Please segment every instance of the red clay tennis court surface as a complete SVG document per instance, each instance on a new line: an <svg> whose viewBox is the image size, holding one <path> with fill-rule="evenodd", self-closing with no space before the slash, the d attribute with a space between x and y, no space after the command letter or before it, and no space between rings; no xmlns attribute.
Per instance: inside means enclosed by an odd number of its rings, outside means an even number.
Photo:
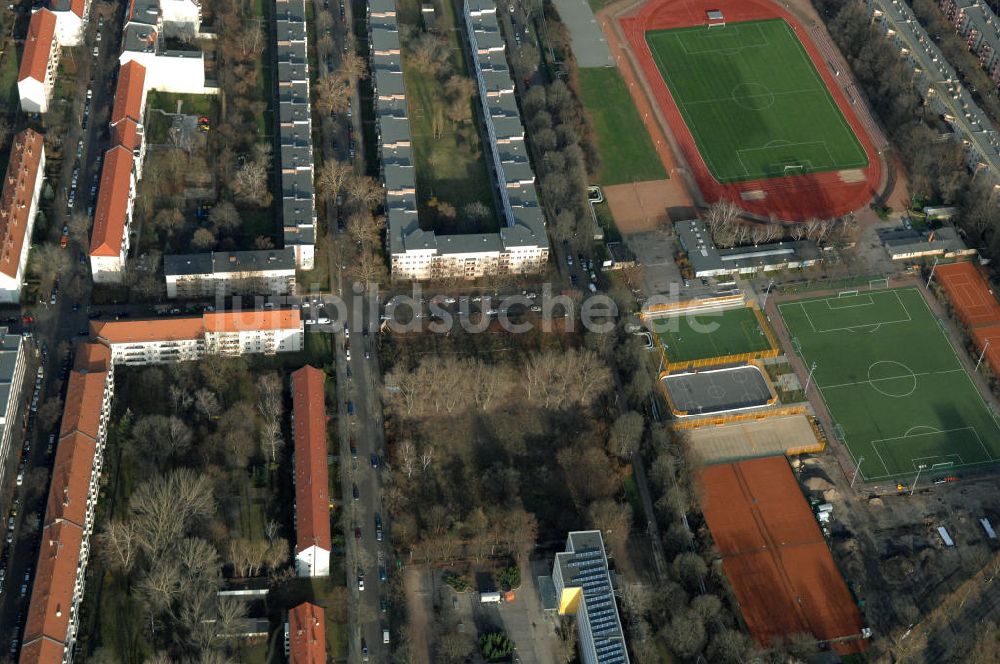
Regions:
<svg viewBox="0 0 1000 664"><path fill-rule="evenodd" d="M991 291L989 284L981 270L974 263L968 262L938 265L934 272L934 279L940 284L951 303L956 316L967 327L978 350L986 349L985 358L995 375L1000 376L1000 305Z"/></svg>
<svg viewBox="0 0 1000 664"><path fill-rule="evenodd" d="M698 475L704 493L703 508L707 523L723 558L723 565L751 634L764 646L774 638L805 632L813 634L818 640L849 639L831 643L831 647L842 655L867 650L868 642L860 637L862 626L860 613L832 557L828 547L784 457L777 456L705 467Z"/></svg>
<svg viewBox="0 0 1000 664"><path fill-rule="evenodd" d="M882 178L882 162L874 144L824 62L824 58L799 22L784 9L766 0L651 0L618 19L619 23L647 83L650 94L666 119L705 199L710 202L721 199L730 200L747 212L787 220L803 220L811 217L826 218L843 215L865 206L876 194ZM774 18L783 18L793 29L867 154L869 165L861 171L863 178L845 179L840 170L749 181L722 185L711 174L653 58L645 39L646 31L704 25L709 10L722 10L727 23Z"/></svg>

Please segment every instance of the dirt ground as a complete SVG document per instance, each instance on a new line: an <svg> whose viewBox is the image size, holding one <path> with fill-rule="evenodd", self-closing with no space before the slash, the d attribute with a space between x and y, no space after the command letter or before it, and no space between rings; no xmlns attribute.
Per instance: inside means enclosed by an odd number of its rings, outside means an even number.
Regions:
<svg viewBox="0 0 1000 664"><path fill-rule="evenodd" d="M415 566L407 566L404 571L403 577L404 589L407 602L408 624L408 636L410 660L411 664L429 664L431 660L428 635L431 617L434 613L433 604L433 572L427 568Z"/></svg>
<svg viewBox="0 0 1000 664"><path fill-rule="evenodd" d="M610 186L602 189L619 230L623 235L654 230L673 219L683 218L688 214L693 214L693 202L678 178Z"/></svg>

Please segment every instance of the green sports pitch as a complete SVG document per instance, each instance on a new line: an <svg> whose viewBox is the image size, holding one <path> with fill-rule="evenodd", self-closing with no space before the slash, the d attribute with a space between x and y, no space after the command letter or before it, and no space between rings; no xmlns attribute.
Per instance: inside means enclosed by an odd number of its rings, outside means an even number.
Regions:
<svg viewBox="0 0 1000 664"><path fill-rule="evenodd" d="M686 362L771 349L770 341L760 326L754 310L747 308L732 309L676 316L654 320L652 328L665 348L668 362Z"/></svg>
<svg viewBox="0 0 1000 664"><path fill-rule="evenodd" d="M944 474L965 467L980 466L1000 460L1000 424L971 379L948 338L917 288L904 289L846 291L838 296L781 303L778 308L792 338L792 344L808 366L813 367L812 377L836 423L835 433L847 446L866 481L892 478L913 478L917 473Z"/></svg>
<svg viewBox="0 0 1000 664"><path fill-rule="evenodd" d="M864 168L869 163L864 150L791 27L781 18L775 19L653 31L644 34L650 51L712 175L721 183L726 183L823 171Z"/></svg>

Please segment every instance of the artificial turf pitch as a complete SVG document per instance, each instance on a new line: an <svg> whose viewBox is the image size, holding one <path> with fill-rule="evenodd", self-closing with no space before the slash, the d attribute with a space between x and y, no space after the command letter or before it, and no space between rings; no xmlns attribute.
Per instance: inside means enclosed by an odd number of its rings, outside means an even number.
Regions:
<svg viewBox="0 0 1000 664"><path fill-rule="evenodd" d="M950 342L919 291L909 288L875 291L782 303L778 307L795 347L807 366L814 367L811 375L835 421L836 435L847 445L865 480L914 477L919 470L930 475L949 473L963 467L980 466L1000 460L1000 424L967 373Z"/></svg>
<svg viewBox="0 0 1000 664"><path fill-rule="evenodd" d="M649 31L644 35L653 57L712 175L721 183L726 183L823 171L862 168L868 165L867 155L791 27L781 18L733 23L711 27L705 26Z"/></svg>
<svg viewBox="0 0 1000 664"><path fill-rule="evenodd" d="M747 308L737 308L694 315L685 315L655 320L652 327L666 350L669 362L684 362L766 350L771 348L768 338L760 327L754 310Z"/></svg>

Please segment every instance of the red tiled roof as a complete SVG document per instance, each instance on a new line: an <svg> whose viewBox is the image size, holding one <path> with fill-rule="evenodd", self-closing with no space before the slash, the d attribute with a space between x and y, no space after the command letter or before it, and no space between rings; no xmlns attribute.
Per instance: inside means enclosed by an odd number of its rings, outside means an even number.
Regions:
<svg viewBox="0 0 1000 664"><path fill-rule="evenodd" d="M91 337L110 344L199 339L203 337L204 329L202 317L184 317L182 318L164 318L148 320L122 321L93 321L90 325Z"/></svg>
<svg viewBox="0 0 1000 664"><path fill-rule="evenodd" d="M289 664L326 664L326 654L325 615L322 607L306 602L292 608L289 612Z"/></svg>
<svg viewBox="0 0 1000 664"><path fill-rule="evenodd" d="M40 638L26 644L22 647L19 660L20 664L62 664L65 648L63 644L44 638Z"/></svg>
<svg viewBox="0 0 1000 664"><path fill-rule="evenodd" d="M77 577L77 568L82 546L83 534L80 527L67 522L57 522L46 526L41 533L41 544L24 632L24 641L26 645L40 639L65 643L73 599L73 592ZM40 662L53 661L48 659L29 659L23 651L19 662Z"/></svg>
<svg viewBox="0 0 1000 664"><path fill-rule="evenodd" d="M33 13L30 20L21 60L18 81L30 78L40 81L44 81L51 52L55 44L56 16L47 9L43 8Z"/></svg>
<svg viewBox="0 0 1000 664"><path fill-rule="evenodd" d="M330 529L325 396L324 389L325 375L320 369L307 365L291 374L293 403L296 513L296 551L301 552L314 545L327 551L331 550L331 536Z"/></svg>
<svg viewBox="0 0 1000 664"><path fill-rule="evenodd" d="M126 118L130 118L138 123L142 122L144 87L146 68L138 62L132 60L120 67L118 80L114 102L109 124L113 125Z"/></svg>
<svg viewBox="0 0 1000 664"><path fill-rule="evenodd" d="M13 142L9 162L0 197L0 272L12 278L16 277L25 242L30 243L30 237L26 237L28 228L31 203L43 152L43 136L31 129L25 129L16 135Z"/></svg>
<svg viewBox="0 0 1000 664"><path fill-rule="evenodd" d="M121 146L130 151L138 149L141 145L141 138L138 131L138 124L130 118L125 118L112 125L111 132L111 147Z"/></svg>
<svg viewBox="0 0 1000 664"><path fill-rule="evenodd" d="M86 507L90 484L91 474L96 453L96 441L86 435L73 431L59 440L57 448L50 491L46 509L46 522L67 521L83 527L86 516Z"/></svg>
<svg viewBox="0 0 1000 664"><path fill-rule="evenodd" d="M209 312L204 314L204 320L206 332L235 332L256 330L297 329L302 325L300 311L293 309L276 309L233 312Z"/></svg>
<svg viewBox="0 0 1000 664"><path fill-rule="evenodd" d="M102 345L93 343L82 343L77 346L75 355L74 370L81 372L108 372L111 366L111 361L110 350L106 347Z"/></svg>
<svg viewBox="0 0 1000 664"><path fill-rule="evenodd" d="M107 151L103 167L97 204L94 219L90 250L90 256L120 256L126 228L134 158L131 151L120 147L115 147Z"/></svg>
<svg viewBox="0 0 1000 664"><path fill-rule="evenodd" d="M62 422L60 432L60 439L74 432L80 432L96 440L98 437L101 412L103 405L107 374L103 372L84 372L73 371L69 378Z"/></svg>

